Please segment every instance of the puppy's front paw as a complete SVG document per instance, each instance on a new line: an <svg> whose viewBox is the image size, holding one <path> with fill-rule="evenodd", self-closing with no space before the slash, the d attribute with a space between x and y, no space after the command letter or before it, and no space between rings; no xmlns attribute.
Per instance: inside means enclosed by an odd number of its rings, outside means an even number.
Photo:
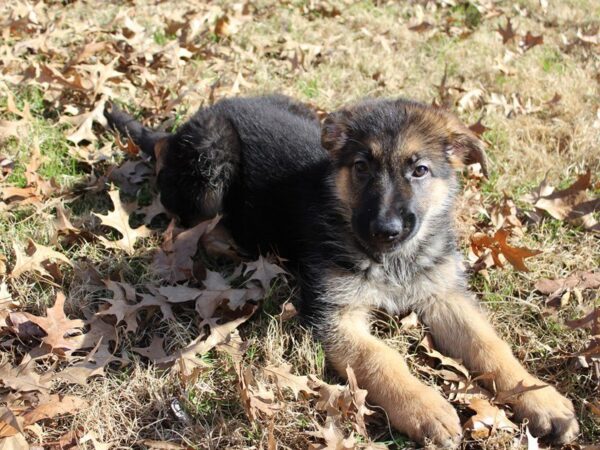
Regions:
<svg viewBox="0 0 600 450"><path fill-rule="evenodd" d="M528 419L531 432L535 437L544 437L556 444L564 444L572 442L577 436L579 432L579 426L576 419L572 402L557 392L552 386L547 385L543 388L522 393L515 401L511 402L517 419L521 420ZM536 379L532 384L539 385L546 384Z"/></svg>
<svg viewBox="0 0 600 450"><path fill-rule="evenodd" d="M420 386L414 393L395 409L388 412L392 425L400 431L407 434L411 439L423 444L428 443L434 444L438 448L456 448L460 442L462 430L459 418L453 406L433 389L426 386Z"/></svg>

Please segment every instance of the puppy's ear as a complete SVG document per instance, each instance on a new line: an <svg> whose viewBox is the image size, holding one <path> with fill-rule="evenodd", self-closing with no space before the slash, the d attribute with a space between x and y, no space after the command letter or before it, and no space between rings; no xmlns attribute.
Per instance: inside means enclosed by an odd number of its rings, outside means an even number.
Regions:
<svg viewBox="0 0 600 450"><path fill-rule="evenodd" d="M445 150L450 162L457 167L461 167L472 164L480 163L483 174L487 179L488 175L487 158L485 152L483 142L470 130L459 121L456 117L452 115L449 120L449 136L448 143Z"/></svg>
<svg viewBox="0 0 600 450"><path fill-rule="evenodd" d="M349 111L345 110L331 112L325 119L322 125L321 134L321 140L322 146L330 152L335 153L340 149L344 147L347 141L348 137L349 122L351 115Z"/></svg>

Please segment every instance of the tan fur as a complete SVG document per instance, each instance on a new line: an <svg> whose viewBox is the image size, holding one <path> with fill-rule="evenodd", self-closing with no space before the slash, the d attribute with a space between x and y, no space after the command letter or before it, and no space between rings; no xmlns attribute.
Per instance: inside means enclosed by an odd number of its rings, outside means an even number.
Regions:
<svg viewBox="0 0 600 450"><path fill-rule="evenodd" d="M352 208L355 202L353 198L351 180L351 172L349 168L344 167L339 170L336 176L335 181L336 187L336 191L338 198L344 205L348 209Z"/></svg>
<svg viewBox="0 0 600 450"><path fill-rule="evenodd" d="M369 313L363 309L350 308L341 313L338 319L338 331L335 342L329 344L331 362L339 373L343 374L349 365L355 372L359 385L368 390L368 400L384 408L392 425L406 433L413 439L422 442L427 438L439 445L453 445L459 439L461 432L460 422L454 408L434 390L418 381L410 372L403 358L396 352L369 332Z"/></svg>
<svg viewBox="0 0 600 450"><path fill-rule="evenodd" d="M511 402L518 418L529 418L530 427L538 435L545 435L552 432L557 432L563 435L561 442L569 442L576 437L578 430L571 402L550 386L528 373L513 355L507 343L498 336L472 299L460 292L449 292L442 296L436 296L419 306L420 317L430 329L437 347L450 356L461 359L466 367L477 374L490 373L494 375L493 380L498 391L510 391L520 385L528 387L535 386L546 386L542 389L528 391L513 398Z"/></svg>

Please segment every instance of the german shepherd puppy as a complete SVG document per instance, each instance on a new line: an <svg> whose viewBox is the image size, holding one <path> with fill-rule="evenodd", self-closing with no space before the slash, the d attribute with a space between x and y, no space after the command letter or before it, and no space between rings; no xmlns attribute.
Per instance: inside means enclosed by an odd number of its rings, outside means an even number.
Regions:
<svg viewBox="0 0 600 450"><path fill-rule="evenodd" d="M526 371L494 331L468 292L453 229L453 202L460 187L454 169L476 161L486 165L481 142L449 112L407 100L369 100L330 114L322 126L310 109L284 96L261 97L227 99L200 110L173 135L152 131L115 107L105 113L110 124L139 144L144 152L157 159L158 186L163 204L188 226L220 213L238 244L249 252L274 250L289 260L301 286L300 314L314 327L316 337L323 343L329 363L343 376L348 365L353 368L360 386L367 389L370 401L384 408L393 426L417 442L452 447L460 443L461 425L456 411L436 390L422 383L410 373L402 356L371 334L369 322L374 311L383 310L393 315L414 310L431 332L438 350L461 360L473 373L493 373L496 389L506 392L522 386L545 386L515 395L511 400L516 418L527 419L534 436L545 436L557 443L571 442L579 432L571 401Z"/></svg>

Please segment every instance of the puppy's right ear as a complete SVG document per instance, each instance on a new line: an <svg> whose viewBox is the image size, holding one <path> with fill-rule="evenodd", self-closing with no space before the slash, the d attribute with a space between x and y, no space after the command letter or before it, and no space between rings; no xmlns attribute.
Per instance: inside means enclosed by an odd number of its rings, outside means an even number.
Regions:
<svg viewBox="0 0 600 450"><path fill-rule="evenodd" d="M322 125L321 136L321 140L322 146L330 152L335 153L345 146L348 139L349 122L351 117L350 111L345 110L331 112L325 119Z"/></svg>

